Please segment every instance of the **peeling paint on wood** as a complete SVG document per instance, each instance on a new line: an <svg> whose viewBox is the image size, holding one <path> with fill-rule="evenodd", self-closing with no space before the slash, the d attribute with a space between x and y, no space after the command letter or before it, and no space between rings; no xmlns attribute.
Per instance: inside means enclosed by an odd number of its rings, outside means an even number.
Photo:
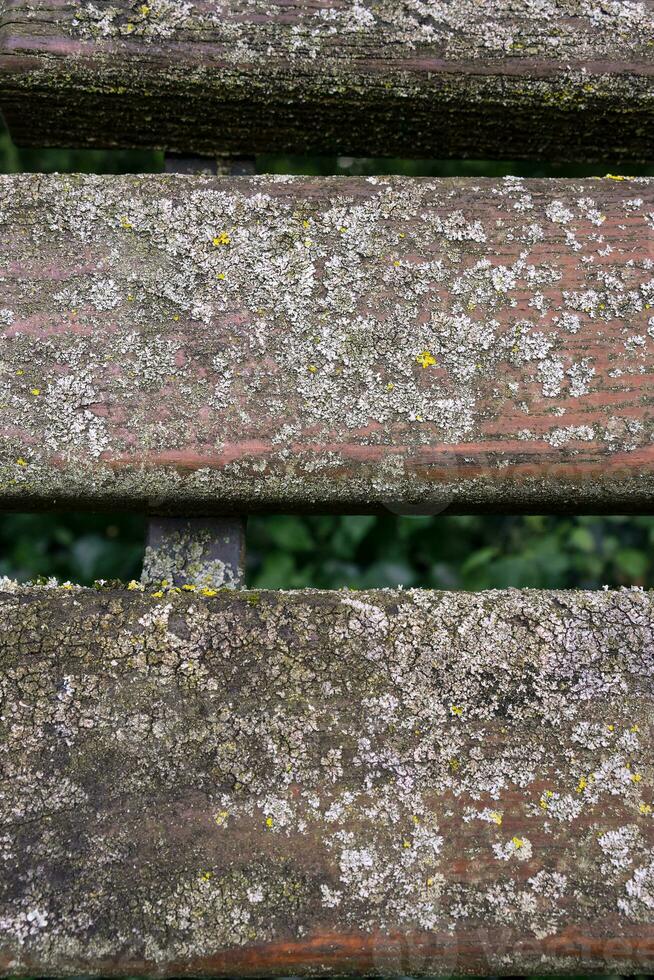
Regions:
<svg viewBox="0 0 654 980"><path fill-rule="evenodd" d="M184 516L278 510L405 511L650 511L652 498L654 362L654 183L650 180L506 180L374 178L21 176L0 178L0 501L6 507L123 507Z"/></svg>
<svg viewBox="0 0 654 980"><path fill-rule="evenodd" d="M588 160L615 158L651 161L654 114L654 7L652 0L502 0L481 4L476 0L355 0L296 0L204 0L95 3L90 0L7 0L0 24L0 102L16 140L31 145L157 146L173 151L203 153L292 151L389 155Z"/></svg>
<svg viewBox="0 0 654 980"><path fill-rule="evenodd" d="M0 596L0 869L0 973L21 976L379 974L651 973L654 963L654 763L653 754L654 599L644 591L439 593L419 591L261 593L160 590L157 598L141 591L22 587L3 579Z"/></svg>

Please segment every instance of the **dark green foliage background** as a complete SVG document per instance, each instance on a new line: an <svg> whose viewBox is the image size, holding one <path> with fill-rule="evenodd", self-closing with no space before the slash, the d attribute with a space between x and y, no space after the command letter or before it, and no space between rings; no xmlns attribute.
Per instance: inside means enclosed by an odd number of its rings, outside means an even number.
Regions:
<svg viewBox="0 0 654 980"><path fill-rule="evenodd" d="M249 584L258 588L414 586L474 589L509 586L536 587L588 587L654 584L654 517L454 517L446 514L432 517L312 517L270 516L250 519L248 530ZM146 523L138 516L112 515L0 514L0 573L24 580L51 575L87 584L98 578L138 578ZM324 158L258 157L258 172L441 175L594 176L606 170L590 167L561 167L508 162L418 161ZM161 171L164 159L160 153L47 150L17 151L5 132L0 132L0 171L85 172L112 173ZM654 174L654 168L623 168L611 167L611 173Z"/></svg>

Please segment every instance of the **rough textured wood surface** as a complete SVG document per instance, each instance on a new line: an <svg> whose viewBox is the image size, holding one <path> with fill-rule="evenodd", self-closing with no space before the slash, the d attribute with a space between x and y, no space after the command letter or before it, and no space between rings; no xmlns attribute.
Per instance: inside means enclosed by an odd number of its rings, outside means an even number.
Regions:
<svg viewBox="0 0 654 980"><path fill-rule="evenodd" d="M650 179L565 181L300 178L22 176L0 178L0 502L6 507L125 507L183 515L280 510L406 511L477 510L650 511L653 497L654 295L654 184Z"/></svg>
<svg viewBox="0 0 654 980"><path fill-rule="evenodd" d="M654 114L654 2L650 0L429 0L318 0L216 0L95 3L88 0L5 0L0 22L0 102L15 138L24 144L145 145L200 153L280 150L371 154L596 160L614 157L651 161Z"/></svg>
<svg viewBox="0 0 654 980"><path fill-rule="evenodd" d="M0 597L0 972L5 975L204 975L543 973L566 972L651 973L654 965L654 757L654 598L644 591L440 593L418 591L253 593L148 592L18 588L4 580Z"/></svg>

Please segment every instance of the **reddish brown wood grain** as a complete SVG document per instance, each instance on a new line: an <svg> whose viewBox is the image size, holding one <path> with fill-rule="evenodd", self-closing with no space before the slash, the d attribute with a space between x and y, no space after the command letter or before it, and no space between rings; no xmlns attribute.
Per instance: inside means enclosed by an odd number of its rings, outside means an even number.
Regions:
<svg viewBox="0 0 654 980"><path fill-rule="evenodd" d="M651 180L467 180L311 178L51 177L4 177L0 186L0 341L3 421L0 430L0 496L5 506L110 506L186 514L276 510L425 511L649 511L652 498L654 363L654 197Z"/></svg>

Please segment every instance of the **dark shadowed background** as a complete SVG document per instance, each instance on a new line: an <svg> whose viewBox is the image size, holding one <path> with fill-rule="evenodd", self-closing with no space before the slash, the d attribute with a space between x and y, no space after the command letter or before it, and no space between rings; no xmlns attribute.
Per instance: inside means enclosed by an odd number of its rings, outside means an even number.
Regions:
<svg viewBox="0 0 654 980"><path fill-rule="evenodd" d="M460 517L443 514L431 518L389 516L309 517L274 516L251 518L248 527L248 585L257 588L420 586L442 588L479 589L493 587L588 587L654 584L654 517ZM110 514L0 514L0 574L27 580L43 575L88 584L97 579L130 579L139 577L146 522L141 517ZM548 166L540 164L452 161L410 161L383 159L262 157L257 158L257 172L316 173L505 176L601 176L608 168ZM23 171L120 173L162 171L163 157L161 153L121 151L16 150L5 132L0 130L0 170L6 173ZM654 176L654 168L614 168L610 172Z"/></svg>

